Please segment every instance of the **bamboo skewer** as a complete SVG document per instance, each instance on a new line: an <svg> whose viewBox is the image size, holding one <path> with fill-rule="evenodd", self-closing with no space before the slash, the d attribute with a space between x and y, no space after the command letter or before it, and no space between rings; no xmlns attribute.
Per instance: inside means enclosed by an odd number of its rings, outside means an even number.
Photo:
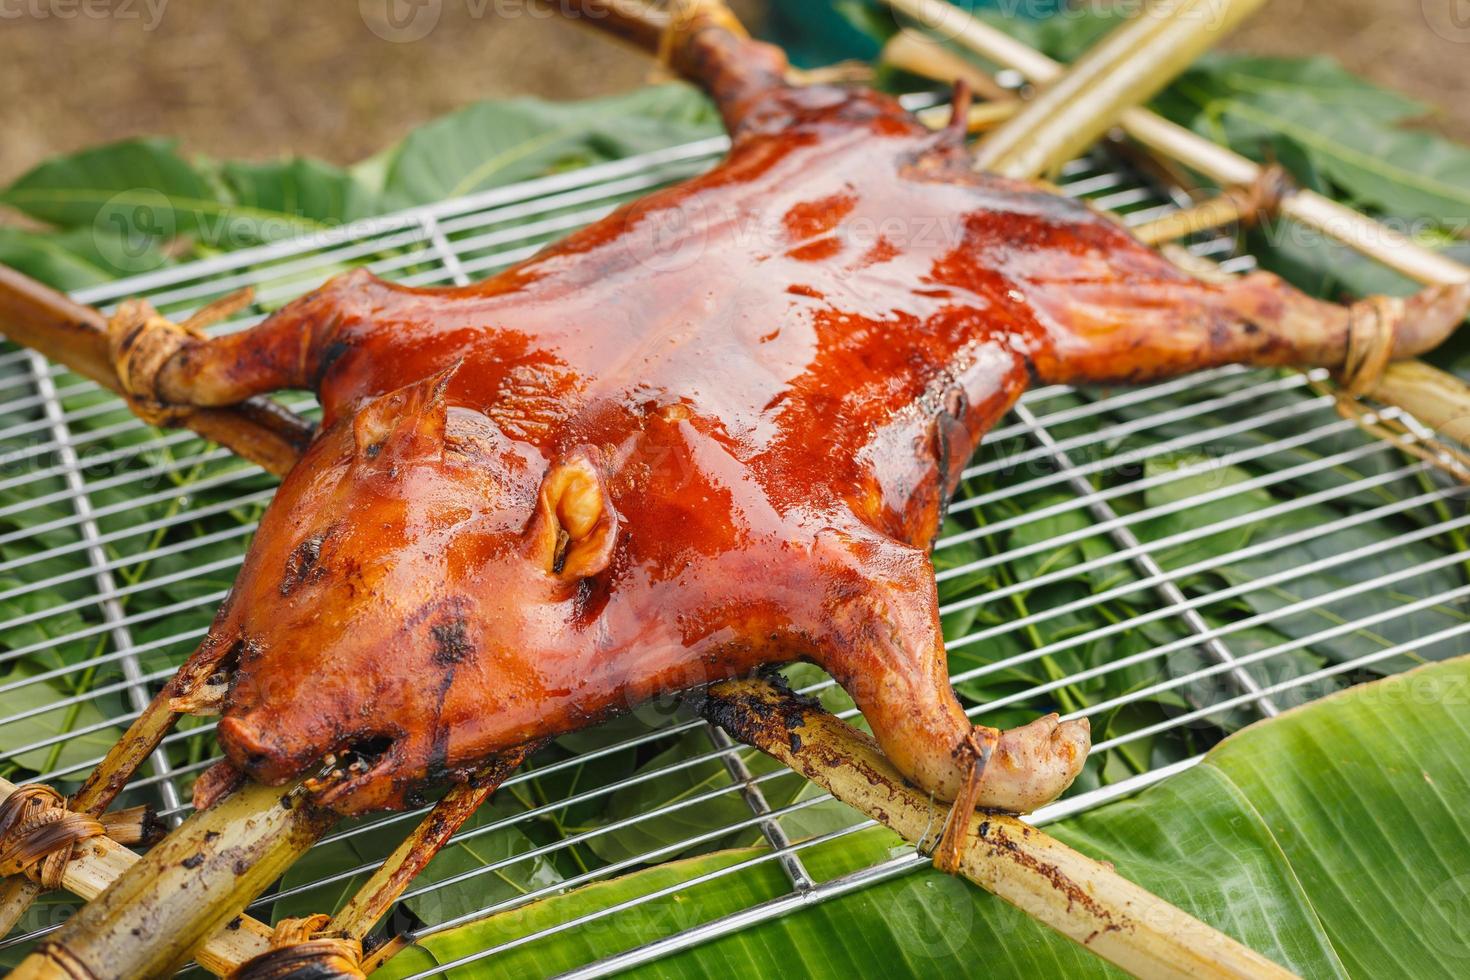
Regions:
<svg viewBox="0 0 1470 980"><path fill-rule="evenodd" d="M989 131L995 126L1014 116L1019 108L1019 103L1014 101L1006 102L982 102L971 106L966 113L966 131L971 134ZM920 121L933 130L946 129L952 122L953 110L946 106L936 106L921 111L917 114Z"/></svg>
<svg viewBox="0 0 1470 980"><path fill-rule="evenodd" d="M1046 174L1091 147L1117 120L1121 111L1148 101L1223 36L1260 7L1265 0L1156 0L1100 41L1062 75L1057 75L1021 112L982 141L974 157L977 168L1015 178L1029 179Z"/></svg>
<svg viewBox="0 0 1470 980"><path fill-rule="evenodd" d="M332 932L362 940L417 874L421 872L457 831L492 794L502 781L517 769L543 743L537 743L520 747L502 757L476 781L452 788L408 837L332 919L329 927Z"/></svg>
<svg viewBox="0 0 1470 980"><path fill-rule="evenodd" d="M67 297L0 264L0 324L9 340L35 350L116 393L122 390L111 361L105 318L97 311L73 302ZM314 426L268 399L256 398L228 409L192 409L185 424L205 438L227 447L278 476L287 472L312 438Z"/></svg>

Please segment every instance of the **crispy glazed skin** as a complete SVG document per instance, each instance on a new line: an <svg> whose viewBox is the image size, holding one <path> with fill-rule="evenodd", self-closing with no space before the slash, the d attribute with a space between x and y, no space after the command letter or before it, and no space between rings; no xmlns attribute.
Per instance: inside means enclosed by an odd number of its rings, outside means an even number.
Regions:
<svg viewBox="0 0 1470 980"><path fill-rule="evenodd" d="M1221 286L1191 279L1098 213L1039 188L972 173L959 131L930 133L889 98L866 91L786 87L779 53L711 25L695 25L676 54L718 99L736 141L727 161L711 173L637 203L516 267L471 288L414 290L356 273L336 279L243 335L186 344L157 375L157 395L172 401L222 405L281 386L316 388L326 411L322 434L280 489L212 632L175 684L184 705L221 701L220 740L231 763L264 782L284 781L355 745L376 751L368 770L339 772L317 786L322 800L346 812L405 805L423 784L462 775L496 751L581 728L654 696L802 658L823 666L854 695L886 753L918 785L953 800L973 767L969 723L948 686L929 547L959 473L984 433L1032 382L1141 382L1232 362L1336 366L1343 362L1350 311L1311 300L1263 274ZM1057 796L1082 766L1087 726L1046 719L1003 737L984 775L979 803L1026 810ZM1464 294L1422 296L1415 312L1428 322L1461 315Z"/></svg>

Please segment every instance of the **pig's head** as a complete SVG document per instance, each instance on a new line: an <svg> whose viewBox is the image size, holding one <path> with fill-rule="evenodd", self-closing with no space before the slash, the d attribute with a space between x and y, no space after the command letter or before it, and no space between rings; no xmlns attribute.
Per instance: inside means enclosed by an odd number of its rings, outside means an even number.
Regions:
<svg viewBox="0 0 1470 980"><path fill-rule="evenodd" d="M574 449L548 459L533 447L509 440L485 414L452 406L453 368L368 401L325 431L283 484L263 520L237 583L208 637L175 682L175 707L200 713L220 712L219 741L234 768L272 785L306 774L319 801L347 813L406 805L419 785L467 773L483 760L489 733L483 718L504 710L503 696L534 707L538 655L573 645L580 584L606 567L615 546L618 523L594 449Z"/></svg>

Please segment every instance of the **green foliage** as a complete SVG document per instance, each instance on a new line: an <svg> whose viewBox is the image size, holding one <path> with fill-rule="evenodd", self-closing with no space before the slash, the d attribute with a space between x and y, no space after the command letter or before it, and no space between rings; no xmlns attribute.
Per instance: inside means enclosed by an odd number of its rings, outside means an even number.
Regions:
<svg viewBox="0 0 1470 980"><path fill-rule="evenodd" d="M297 158L261 163L185 159L169 139L130 140L48 160L0 191L0 202L52 228L42 233L0 227L0 260L57 286L74 289L159 267L168 255L181 260L247 247L340 226L365 217L689 142L722 133L718 115L704 95L686 84L667 84L611 98L575 103L551 103L535 99L479 103L423 126L394 147L348 171L319 161Z"/></svg>
<svg viewBox="0 0 1470 980"><path fill-rule="evenodd" d="M1165 106L1174 115L1203 134L1262 159L1281 141L1288 141L1346 201L1401 219L1437 222L1470 217L1470 150L1426 131L1404 129L1401 124L1428 113L1428 107L1352 77L1328 58L1294 61L1217 54L1179 80Z"/></svg>
<svg viewBox="0 0 1470 980"><path fill-rule="evenodd" d="M720 134L724 131L712 105L697 90L681 83L643 88L623 96L576 103L549 103L535 98L476 104L419 128L393 148L356 169L363 181L379 181L383 210L457 197L494 187L631 156Z"/></svg>

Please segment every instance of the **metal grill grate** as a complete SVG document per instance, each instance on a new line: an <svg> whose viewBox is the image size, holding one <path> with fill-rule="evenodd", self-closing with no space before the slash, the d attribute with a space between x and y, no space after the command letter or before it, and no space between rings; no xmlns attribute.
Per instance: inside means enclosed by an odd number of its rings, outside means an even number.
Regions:
<svg viewBox="0 0 1470 980"><path fill-rule="evenodd" d="M1035 389L989 438L967 475L935 555L954 680L976 717L1003 724L1052 708L1092 718L1098 739L1088 771L1069 795L1036 816L1044 822L1126 795L1189 767L1228 730L1348 684L1466 648L1470 518L1431 468L1363 434L1298 374L1226 369L1136 390ZM184 432L157 433L133 419L113 396L28 352L6 348L0 369L0 764L18 775L63 784L80 780L199 639L227 589L274 484L256 469ZM506 935L467 959L481 962L554 934L614 924L636 907L762 866L781 869L785 891L709 921L689 911L662 938L626 949L608 932L607 956L577 972L603 975L906 872L925 862L909 848L857 869L813 871L808 857L873 825L673 706L656 705L606 730L577 736L511 779L487 813L458 836L432 877L407 892L420 936L678 856L722 847L759 845L729 864L628 899L585 908L552 926ZM545 243L635 197L710 167L727 146L719 138L395 214L326 233L165 269L78 295L99 307L139 294L176 319L240 286L255 285L261 306L222 329L236 329L352 264L415 285L464 283L531 255ZM339 828L252 912L261 917L331 909L417 817L400 813ZM216 759L211 723L191 722L170 736L124 797L183 815L192 779ZM1140 223L1176 205L1115 161L1097 157L1066 167L1063 188ZM1238 272L1254 265L1227 237L1194 242L1192 250ZM53 928L43 905L27 931L0 944L12 953ZM804 672L796 677L852 715L829 681ZM465 907L463 881L480 899Z"/></svg>

